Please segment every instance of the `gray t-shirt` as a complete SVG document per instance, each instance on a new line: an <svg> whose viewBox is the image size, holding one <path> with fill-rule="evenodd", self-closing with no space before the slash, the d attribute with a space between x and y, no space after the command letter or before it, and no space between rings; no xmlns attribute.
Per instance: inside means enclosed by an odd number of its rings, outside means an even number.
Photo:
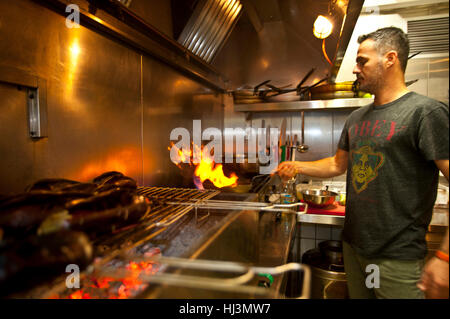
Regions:
<svg viewBox="0 0 450 319"><path fill-rule="evenodd" d="M411 91L395 101L379 106L368 105L353 112L346 121L339 143L338 148L349 152L347 175L347 190L346 217L342 235L344 240L348 242L363 256L374 258L387 258L408 260L425 258L427 251L425 235L432 216L432 211L436 197L439 171L433 160L449 159L449 110L447 105Z"/></svg>

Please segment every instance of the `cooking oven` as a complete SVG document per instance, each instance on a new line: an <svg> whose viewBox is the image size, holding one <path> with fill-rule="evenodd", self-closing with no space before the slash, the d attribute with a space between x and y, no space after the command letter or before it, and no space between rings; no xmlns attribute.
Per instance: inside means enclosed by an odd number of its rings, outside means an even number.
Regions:
<svg viewBox="0 0 450 319"><path fill-rule="evenodd" d="M254 179L253 189L261 189L260 193L228 193L210 189L203 190L160 187L139 187L135 189L136 199L131 205L121 203L99 210L97 206L83 205L83 214L72 208L87 198L73 200L64 206L71 212L72 218L65 220L69 225L57 229L61 219L55 223L54 214L50 214L40 225L41 240L51 235L54 241L67 236L66 242L50 244L54 249L46 252L50 260L56 248L70 250L75 256L77 249L68 231L83 232L89 238L83 245L84 253L81 258L72 257L73 264L63 265L57 262L48 261L45 266L54 271L53 275L36 280L25 281L42 274L44 269L31 260L24 265L17 261L25 254L11 252L6 247L10 242L11 228L6 228L2 256L4 260L1 266L6 267L5 262L17 263L18 270L6 266L7 273L2 276L2 296L12 298L59 298L79 299L102 298L118 299L129 298L284 298L288 273L296 273L301 293L296 298L309 298L310 273L308 266L287 262L295 224L299 215L307 212L307 205L302 203L284 204L260 202L257 197L263 198L268 176L263 179ZM55 185L56 181L40 181L32 186L28 194L35 196L49 196L55 189L43 191L42 184ZM2 209L14 210L10 199L3 199ZM114 224L106 215L120 216ZM85 189L85 183L75 184L78 190ZM111 188L112 184L107 181L100 188ZM27 243L17 246L19 251L27 248ZM136 213L136 205L143 205L144 209ZM110 223L102 232L100 223ZM16 280L19 276L23 279L18 288ZM101 191L92 196L102 197L105 193ZM43 243L34 249L47 249ZM124 189L122 185L113 189L117 191ZM133 214L140 214L139 218L132 219ZM27 257L35 258L32 251ZM67 188L60 193L69 194ZM32 203L32 198L28 197L28 204ZM111 177L118 173L108 173ZM80 215L85 219L80 222Z"/></svg>

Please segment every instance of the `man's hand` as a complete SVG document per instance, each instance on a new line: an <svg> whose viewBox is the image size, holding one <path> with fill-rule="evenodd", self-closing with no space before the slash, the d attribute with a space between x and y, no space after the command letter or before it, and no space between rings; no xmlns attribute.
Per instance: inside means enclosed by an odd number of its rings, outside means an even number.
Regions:
<svg viewBox="0 0 450 319"><path fill-rule="evenodd" d="M422 275L421 281L416 285L424 292L427 299L449 299L449 264L445 261L441 260L436 257L432 257L427 263L424 268Z"/></svg>
<svg viewBox="0 0 450 319"><path fill-rule="evenodd" d="M344 174L347 168L348 158L348 152L340 149L339 148L334 156L314 161L286 161L281 163L271 174L279 174L281 178L286 180L291 178L298 174L314 177L327 178Z"/></svg>
<svg viewBox="0 0 450 319"><path fill-rule="evenodd" d="M287 180L293 177L298 173L299 173L298 168L298 162L292 161L287 161L280 163L280 165L271 173L273 174L277 173L283 180Z"/></svg>

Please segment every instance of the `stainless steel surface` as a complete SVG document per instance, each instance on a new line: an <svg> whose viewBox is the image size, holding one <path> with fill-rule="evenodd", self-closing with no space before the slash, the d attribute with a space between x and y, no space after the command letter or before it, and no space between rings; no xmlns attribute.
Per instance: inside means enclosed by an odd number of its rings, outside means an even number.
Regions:
<svg viewBox="0 0 450 319"><path fill-rule="evenodd" d="M178 41L195 54L206 61L210 62L228 34L232 32L233 28L239 16L242 6L239 0L226 1L224 0L203 0L196 4L195 10L180 36Z"/></svg>
<svg viewBox="0 0 450 319"><path fill-rule="evenodd" d="M348 44L350 40L358 18L360 14L362 7L364 3L364 0L349 0L347 6L347 10L346 14L344 18L344 23L341 30L341 35L338 42L334 59L330 74L329 82L334 83L342 63Z"/></svg>
<svg viewBox="0 0 450 319"><path fill-rule="evenodd" d="M311 290L311 298L316 299L344 299L348 298L346 272L339 272L328 270L321 269L317 267L311 266L312 281Z"/></svg>
<svg viewBox="0 0 450 319"><path fill-rule="evenodd" d="M299 216L299 222L304 223L323 224L330 225L343 226L344 224L344 220L345 216L328 215L316 214L306 214Z"/></svg>
<svg viewBox="0 0 450 319"><path fill-rule="evenodd" d="M29 120L28 128L30 137L35 138L48 137L47 120L47 82L46 80L33 75L19 69L0 65L0 83L3 83L15 86L19 89L23 89L26 90L26 97L28 108L28 122Z"/></svg>
<svg viewBox="0 0 450 319"><path fill-rule="evenodd" d="M278 212L291 213L297 215L297 216L303 214L307 213L307 204L303 203L279 204L272 204L257 202L249 202L243 201L239 202L231 201L209 200L188 200L190 201L177 202L169 201L168 204L172 205L176 205L189 206L195 208L207 209L230 210L230 211L235 210L248 210L265 211ZM301 211L300 207L304 207Z"/></svg>
<svg viewBox="0 0 450 319"><path fill-rule="evenodd" d="M269 298L274 298L279 297L278 293L272 289L249 285L245 285L260 274L283 275L290 271L300 271L304 272L304 278L302 284L302 293L297 299L308 299L310 291L311 274L308 266L295 263L290 263L273 267L262 267L252 266L234 262L217 261L193 259L188 259L172 257L155 257L145 258L132 256L128 256L128 260L135 262L152 262L166 266L173 266L183 269L187 269L202 270L202 276L197 275L169 274L160 272L152 275L141 275L140 279L147 283L153 283L193 289L202 289L239 294ZM96 271L96 275L106 276L112 278L124 278L128 272L118 271L114 268L104 268ZM241 275L223 279L206 275L211 271L226 273L243 273Z"/></svg>
<svg viewBox="0 0 450 319"><path fill-rule="evenodd" d="M167 148L170 144L170 134L173 129L179 127L186 128L190 133L191 139L193 135L193 119L201 120L202 131L209 127L215 127L223 131L223 96L213 92L160 63L147 57L143 57L142 72L143 79L142 108L143 161L144 173L144 180L143 185L176 186L187 186L178 184L181 179L192 181L193 171L179 168L171 162Z"/></svg>
<svg viewBox="0 0 450 319"><path fill-rule="evenodd" d="M369 104L373 102L373 98L353 98L349 99L320 100L302 101L281 102L267 103L243 104L236 104L233 109L238 112L272 112L295 111L302 111L328 109L353 108L358 108Z"/></svg>
<svg viewBox="0 0 450 319"><path fill-rule="evenodd" d="M305 112L305 129L304 127L305 139L310 147L307 153L301 153L297 152L295 159L298 161L306 161L315 160L331 156L335 154L345 121L354 108L344 108L340 109L328 109ZM263 119L266 127L278 127L283 118L292 116L292 134L301 137L301 116L300 112L288 111L290 112L253 112L249 113L243 112L235 112L232 102L232 97L227 96L225 100L224 121L224 127L245 127L249 125L254 128L261 128ZM248 114L251 114L249 123L245 120Z"/></svg>
<svg viewBox="0 0 450 319"><path fill-rule="evenodd" d="M92 10L88 0L77 0L76 3L80 9L80 23L82 26L103 34L125 46L130 47L139 52L151 56L195 80L200 82L207 86L219 91L224 91L224 80L218 72L211 66L187 50L181 45L171 38L162 33L147 22L137 16L127 8L114 1L107 1L97 2L95 6L95 10ZM32 0L63 16L65 19L66 15L65 9L67 4L59 0Z"/></svg>
<svg viewBox="0 0 450 319"><path fill-rule="evenodd" d="M311 189L305 190L301 190L300 185L297 185L296 190L297 197L299 200L303 200L307 203L312 206L319 207L325 207L333 204L336 200L337 193L325 190L317 190Z"/></svg>
<svg viewBox="0 0 450 319"><path fill-rule="evenodd" d="M296 222L295 215L282 213L281 219L276 220L273 212L244 211L230 216L220 229L215 231L208 240L187 254L196 259L249 263L257 267L272 267L287 263L289 244L293 235L293 228ZM161 289L157 288L142 295L146 297L169 298L184 298L188 295L192 298L247 298L242 293L226 294L211 290L188 289L181 287L165 287ZM275 298L282 297L284 276L274 276L274 281L271 288L275 293ZM228 278L222 273L212 272L215 278ZM193 271L183 270L182 275L195 275ZM257 286L257 281L252 283Z"/></svg>
<svg viewBox="0 0 450 319"><path fill-rule="evenodd" d="M170 0L146 1L138 0L134 0L136 1L131 1L131 3L128 7L131 11L148 23L155 27L159 31L168 37L173 38L172 4Z"/></svg>
<svg viewBox="0 0 450 319"><path fill-rule="evenodd" d="M118 170L137 180L140 186L179 180L180 170L170 162L167 148L170 144L169 135L172 129L178 127L192 128L192 119L201 119L205 127L223 128L223 97L162 63L139 53L85 27L74 29L66 28L64 17L31 1L19 0L11 3L0 2L0 69L18 70L15 78L9 78L8 83L37 85L38 79L45 79L47 86L48 138L33 140L29 138L25 90L19 91L16 86L0 83L0 95L3 104L0 121L2 164L0 168L0 193L20 192L30 183L42 178L62 177L82 181L86 181L107 170ZM164 180L156 177L164 174ZM0 77L6 77L6 71Z"/></svg>
<svg viewBox="0 0 450 319"><path fill-rule="evenodd" d="M248 0L244 4L244 12L227 42L214 60L213 65L228 78L233 89L241 88L246 85L254 86L263 81L270 79L272 84L279 87L289 84L295 85L312 67L316 67L315 77L310 79L306 85L310 85L330 73L330 67L323 55L321 49L322 41L314 37L312 30L313 23L319 14L327 14L329 1L323 0L308 0L304 1L288 0L279 1L273 0L264 1L254 0ZM346 16L346 28L341 28L348 1L339 1L333 14L334 27L331 36L326 39L329 57L333 57L337 48L340 37L352 33L350 20L358 18L351 15ZM339 45L339 50L346 50L343 42ZM352 1L351 2L362 3L361 0Z"/></svg>

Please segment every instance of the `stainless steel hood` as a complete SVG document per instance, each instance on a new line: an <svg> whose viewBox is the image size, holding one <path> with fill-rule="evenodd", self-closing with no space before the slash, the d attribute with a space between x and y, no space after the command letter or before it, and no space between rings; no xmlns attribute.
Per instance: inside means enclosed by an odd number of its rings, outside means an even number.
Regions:
<svg viewBox="0 0 450 319"><path fill-rule="evenodd" d="M312 67L317 68L305 85L311 84L327 76L330 82L334 81L340 66L355 25L363 5L364 0L241 0L243 7L243 13L231 34L228 40L212 62L212 66L224 75L229 81L227 87L232 90L245 87L253 87L262 82L268 80L274 85L295 87ZM319 14L329 16L334 26L332 33L325 41L325 49L332 63L328 63L322 51L322 40L315 38L313 34L313 23Z"/></svg>

